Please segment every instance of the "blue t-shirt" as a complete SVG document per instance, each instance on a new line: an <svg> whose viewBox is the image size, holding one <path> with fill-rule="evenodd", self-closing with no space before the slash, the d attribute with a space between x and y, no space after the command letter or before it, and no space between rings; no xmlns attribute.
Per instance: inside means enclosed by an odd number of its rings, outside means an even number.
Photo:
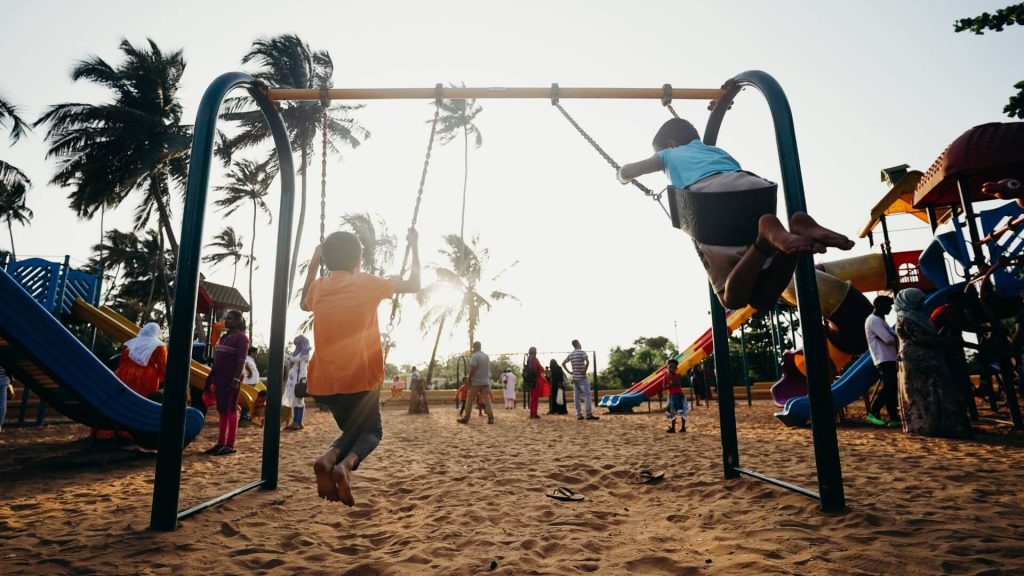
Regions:
<svg viewBox="0 0 1024 576"><path fill-rule="evenodd" d="M665 149L657 152L664 170L674 187L683 188L716 173L729 172L736 172L741 170L739 163L725 151L718 147L705 145L699 140L694 140L688 144L672 148Z"/></svg>

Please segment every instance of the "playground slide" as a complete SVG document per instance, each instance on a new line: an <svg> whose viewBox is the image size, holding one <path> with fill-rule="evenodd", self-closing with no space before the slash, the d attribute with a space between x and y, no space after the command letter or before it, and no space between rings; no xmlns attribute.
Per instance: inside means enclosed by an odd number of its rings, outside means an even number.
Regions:
<svg viewBox="0 0 1024 576"><path fill-rule="evenodd" d="M0 271L0 361L21 381L35 392L47 403L71 419L96 428L127 430L141 447L156 448L159 434L161 406L132 392L84 346L5 272ZM205 417L197 410L190 408L186 411L185 445L195 438L203 427Z"/></svg>
<svg viewBox="0 0 1024 576"><path fill-rule="evenodd" d="M869 354L863 354L842 376L833 383L832 388L833 410L838 410L862 397L878 379L878 375L873 363ZM803 396L789 399L782 411L775 413L776 417L788 426L802 426L810 423L810 409L808 396ZM937 307L945 302L953 291L963 289L963 283L943 288L929 295L924 305L925 312L929 314Z"/></svg>
<svg viewBox="0 0 1024 576"><path fill-rule="evenodd" d="M622 393L614 395L608 395L601 398L599 406L607 408L612 412L622 412L629 411L660 392L664 386L666 367L660 368ZM699 363L713 351L713 343L712 330L708 329L686 349L682 351L675 357L679 363L678 371L683 374ZM727 316L727 325L729 332L733 331L752 317L757 312L748 306L740 310L729 312Z"/></svg>
<svg viewBox="0 0 1024 576"><path fill-rule="evenodd" d="M140 330L138 326L109 307L105 306L97 308L80 299L74 302L72 313L75 317L91 324L102 331L115 340L122 343L136 336ZM202 390L209 374L210 368L202 363L191 360L189 384L193 387ZM243 383L240 390L238 401L239 406L251 414L258 392L254 387Z"/></svg>
<svg viewBox="0 0 1024 576"><path fill-rule="evenodd" d="M116 341L122 343L138 335L141 328L107 306L97 308L78 298L74 303L72 310L73 316L94 326ZM190 385L201 390L204 387L210 368L192 359L190 370Z"/></svg>

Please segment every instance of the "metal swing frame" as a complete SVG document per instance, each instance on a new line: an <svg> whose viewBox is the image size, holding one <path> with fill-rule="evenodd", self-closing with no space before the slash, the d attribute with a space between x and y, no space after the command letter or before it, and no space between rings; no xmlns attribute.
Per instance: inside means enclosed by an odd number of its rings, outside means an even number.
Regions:
<svg viewBox="0 0 1024 576"><path fill-rule="evenodd" d="M231 72L214 79L202 98L195 123L176 274L175 311L171 324L166 384L151 512L151 530L174 531L180 520L253 489L274 490L278 485L282 380L295 191L294 164L287 132L274 100L322 100L323 89L268 89L246 73ZM237 88L246 89L264 115L271 130L280 165L281 189L269 349L270 361L261 478L182 512L178 512L192 331L199 284L199 263L218 113L227 93ZM843 509L845 504L824 337L812 256L800 256L796 271L796 289L803 335L819 493L740 467L733 393L727 354L715 354L725 478L750 476L819 500L822 511L833 512ZM784 92L772 76L760 71L746 71L729 80L722 89L624 88L558 88L557 98L616 99L655 99L669 106L672 99L713 100L703 141L715 145L723 116L742 87L753 86L766 98L773 118L788 214L807 210L791 112ZM552 99L552 88L432 88L330 89L325 92L330 100L425 99L450 98ZM709 288L715 350L729 350L724 309Z"/></svg>

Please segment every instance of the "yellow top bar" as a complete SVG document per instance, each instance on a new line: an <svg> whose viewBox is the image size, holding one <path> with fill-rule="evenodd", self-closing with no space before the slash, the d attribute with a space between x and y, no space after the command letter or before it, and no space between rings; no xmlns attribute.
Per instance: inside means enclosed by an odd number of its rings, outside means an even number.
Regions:
<svg viewBox="0 0 1024 576"><path fill-rule="evenodd" d="M489 87L483 88L461 87L443 87L442 96L447 99L495 99L499 98L512 99L550 99L552 94L551 87L518 87ZM329 99L334 100L411 99L435 99L435 88L333 88L328 90ZM558 91L559 99L661 99L664 93L662 88L595 88L563 87L559 86ZM320 99L320 89L294 89L274 88L268 90L268 97L272 100L310 100L315 101ZM725 92L720 89L707 89L673 88L671 94L673 100L716 100Z"/></svg>

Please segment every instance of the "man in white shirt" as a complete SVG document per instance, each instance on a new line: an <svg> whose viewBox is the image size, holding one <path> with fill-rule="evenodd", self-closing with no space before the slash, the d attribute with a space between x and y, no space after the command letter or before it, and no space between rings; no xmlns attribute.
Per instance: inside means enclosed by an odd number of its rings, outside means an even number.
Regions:
<svg viewBox="0 0 1024 576"><path fill-rule="evenodd" d="M896 335L884 318L892 310L893 300L887 296L877 296L873 302L874 312L865 320L865 332L871 357L880 377L882 385L871 404L866 420L872 424L879 426L899 427L897 367L897 346ZM884 406L889 419L888 423L881 419L880 412Z"/></svg>
<svg viewBox="0 0 1024 576"><path fill-rule="evenodd" d="M563 370L571 372L574 386L574 403L577 416L577 420L599 420L599 416L593 416L589 382L586 375L590 365L589 355L582 348L579 340L573 339L572 343L573 349L562 363ZM581 399L585 403L585 414L581 409ZM571 364L571 368L566 365Z"/></svg>

